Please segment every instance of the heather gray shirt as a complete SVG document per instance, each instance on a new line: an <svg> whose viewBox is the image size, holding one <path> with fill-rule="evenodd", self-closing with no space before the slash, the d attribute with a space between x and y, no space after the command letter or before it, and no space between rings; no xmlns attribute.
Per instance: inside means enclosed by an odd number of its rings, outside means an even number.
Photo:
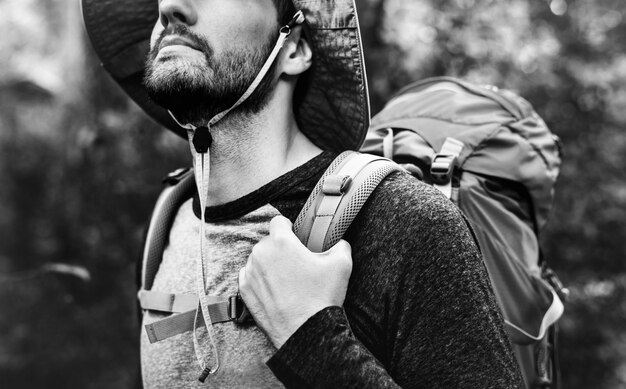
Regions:
<svg viewBox="0 0 626 389"><path fill-rule="evenodd" d="M205 270L207 278L208 295L223 296L236 295L238 288L237 278L239 269L244 266L253 245L268 234L268 222L280 212L268 204L236 220L207 223L205 229L207 240ZM220 361L220 370L209 378L211 388L272 388L281 385L265 364L276 350L263 333L254 325L242 326L230 322L214 324L214 334ZM141 344L142 369L144 388L207 388L197 380L201 370L196 359L191 331L153 344L148 343L146 332L142 329ZM180 209L172 227L169 244L164 253L163 260L156 276L152 290L170 293L195 294L196 261L198 253L199 220L193 213L192 200L188 200ZM211 365L215 363L212 347L206 332L203 328L198 331L203 350L210 353ZM144 315L143 324L147 324L168 316L162 313L148 312Z"/></svg>
<svg viewBox="0 0 626 389"><path fill-rule="evenodd" d="M215 325L223 371L209 378L204 386L196 382L199 372L189 332L151 346L142 333L142 367L145 387L179 387L264 388L280 386L276 378L289 388L392 388L522 388L522 381L486 271L472 235L459 211L437 191L405 174L396 173L384 180L374 192L344 236L352 245L353 269L344 306L324 309L310 319L277 352L255 327L240 328L232 323ZM236 290L236 277L254 243L267 233L267 222L279 212L293 221L319 178L335 156L324 152L306 164L252 193L231 203L206 209L212 263L206 265L213 293L229 294ZM180 210L171 233L163 264L157 275L154 288L169 292L193 292L199 206L196 198L192 205L188 202ZM156 320L153 313L144 314L144 322Z"/></svg>

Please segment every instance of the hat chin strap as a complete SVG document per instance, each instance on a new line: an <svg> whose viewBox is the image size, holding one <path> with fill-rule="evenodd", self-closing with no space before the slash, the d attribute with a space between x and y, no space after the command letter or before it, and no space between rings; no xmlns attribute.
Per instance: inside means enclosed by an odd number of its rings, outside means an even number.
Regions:
<svg viewBox="0 0 626 389"><path fill-rule="evenodd" d="M239 106L250 97L259 85L276 59L286 40L291 34L293 27L300 25L305 22L305 17L302 11L298 11L289 23L280 29L280 34L274 47L263 66L254 80L241 97L229 108L214 116L205 126L209 129L226 116L230 112ZM198 128L192 124L183 124L178 121L173 113L168 110L168 112L173 119L179 126L188 130L188 131L194 131Z"/></svg>
<svg viewBox="0 0 626 389"><path fill-rule="evenodd" d="M194 158L194 172L201 208L199 244L200 254L197 259L196 290L199 300L194 320L193 337L194 350L199 364L203 370L199 378L201 382L205 381L209 374L215 374L219 369L220 365L218 352L214 336L213 324L208 309L206 278L204 270L205 256L205 213L208 200L208 188L210 173L210 162L209 154L212 141L210 130L214 125L249 98L259 85L276 59L286 40L291 34L293 27L304 23L305 18L302 11L298 11L287 25L281 27L279 36L274 48L256 77L252 83L241 97L229 108L216 115L204 126L197 127L192 124L181 124L171 111L167 111L178 125L187 130L191 152ZM203 320L209 336L215 362L212 368L205 358L209 353L203 353L196 331L199 318Z"/></svg>

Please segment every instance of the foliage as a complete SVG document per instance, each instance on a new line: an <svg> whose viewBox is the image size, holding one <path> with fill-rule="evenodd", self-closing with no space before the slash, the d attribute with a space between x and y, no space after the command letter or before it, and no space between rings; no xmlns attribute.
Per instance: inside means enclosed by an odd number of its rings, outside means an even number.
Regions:
<svg viewBox="0 0 626 389"><path fill-rule="evenodd" d="M0 169L4 182L0 191L0 315L0 386L5 387L130 387L135 378L137 365L137 325L134 302L134 264L140 250L144 225L159 189L160 176L176 167L189 164L184 143L156 126L131 102L100 68L83 32L76 2L64 0L0 0L0 11L6 19L0 26L0 50L11 55L0 57ZM626 161L626 6L620 0L511 0L503 3L492 0L358 0L374 112L380 109L391 94L412 80L438 75L451 75L515 90L529 99L565 145L565 156L552 221L543 233L545 255L572 292L561 327L561 355L565 388L622 388L626 384L626 270L622 256L626 249L626 180L623 171Z"/></svg>

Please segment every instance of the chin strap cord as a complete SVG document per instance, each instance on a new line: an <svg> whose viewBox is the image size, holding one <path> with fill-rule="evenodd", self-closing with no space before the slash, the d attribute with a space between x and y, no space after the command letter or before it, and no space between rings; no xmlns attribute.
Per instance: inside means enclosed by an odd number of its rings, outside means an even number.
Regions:
<svg viewBox="0 0 626 389"><path fill-rule="evenodd" d="M208 125L209 128L219 121L231 111L240 105L249 98L259 85L271 67L283 46L287 38L291 35L292 29L295 26L303 23L305 19L302 11L298 11L289 23L281 28L279 37L273 49L257 76L249 87L234 105L228 109L220 113L211 119Z"/></svg>
<svg viewBox="0 0 626 389"><path fill-rule="evenodd" d="M208 307L206 281L206 277L204 269L206 250L205 245L206 241L205 230L205 217L206 207L208 200L208 186L210 174L209 151L211 140L211 136L207 127L201 127L195 130L189 130L188 133L194 159L196 183L198 189L201 209L199 245L200 254L197 258L196 288L198 295L199 303L195 313L193 335L194 348L198 362L203 370L199 378L202 383L209 375L218 372L220 366L219 355L216 342L214 336L214 330ZM211 368L207 361L203 358L196 331L200 312L209 336L214 355L215 365Z"/></svg>
<svg viewBox="0 0 626 389"><path fill-rule="evenodd" d="M212 143L211 128L233 110L239 106L249 98L259 85L271 67L283 47L286 40L291 34L293 28L304 23L305 17L302 11L298 11L287 25L281 27L279 36L274 48L256 77L241 97L228 109L214 116L205 126L197 127L192 124L183 124L178 121L172 112L168 111L173 120L181 127L187 129L189 143L194 162L194 172L199 195L201 210L199 244L200 253L197 262L196 286L199 302L194 318L193 341L195 354L202 371L198 381L204 382L208 376L217 372L220 367L219 355L214 335L213 325L208 308L206 278L204 269L206 236L205 235L205 213L208 200L208 193L210 173L210 147ZM200 319L204 321L214 354L215 363L212 368L203 355L208 355L208 353L203 353L197 335L197 328Z"/></svg>
<svg viewBox="0 0 626 389"><path fill-rule="evenodd" d="M298 11L287 25L280 28L280 33L274 48L256 77L241 97L229 108L216 115L208 122L206 126L209 130L229 113L243 103L252 95L263 79L276 59L286 40L291 34L294 27L304 23L305 17L302 11ZM170 115L180 127L190 130L194 130L198 128L191 124L183 124L179 122L171 111L168 111Z"/></svg>

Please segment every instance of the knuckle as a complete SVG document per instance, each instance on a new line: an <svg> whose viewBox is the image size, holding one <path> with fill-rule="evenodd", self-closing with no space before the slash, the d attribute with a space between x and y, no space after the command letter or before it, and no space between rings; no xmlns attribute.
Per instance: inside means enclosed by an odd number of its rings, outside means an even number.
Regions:
<svg viewBox="0 0 626 389"><path fill-rule="evenodd" d="M341 241L328 253L338 261L345 262L352 262L351 247L348 242Z"/></svg>
<svg viewBox="0 0 626 389"><path fill-rule="evenodd" d="M350 252L351 252L351 246L349 242L345 240L340 240L341 248Z"/></svg>
<svg viewBox="0 0 626 389"><path fill-rule="evenodd" d="M343 253L341 257L343 262L350 265L352 264L352 259L351 252L349 251L347 251Z"/></svg>
<svg viewBox="0 0 626 389"><path fill-rule="evenodd" d="M353 269L353 265L352 261L350 261L347 266L346 269L347 274L350 275L351 275Z"/></svg>
<svg viewBox="0 0 626 389"><path fill-rule="evenodd" d="M278 233L273 236L273 241L277 248L283 248L289 245L289 238L287 234L282 233Z"/></svg>
<svg viewBox="0 0 626 389"><path fill-rule="evenodd" d="M353 266L353 262L352 260L351 253L349 252L343 252L339 257L337 263L337 265L341 271L345 274L351 274Z"/></svg>
<svg viewBox="0 0 626 389"><path fill-rule="evenodd" d="M284 222L284 217L280 215L278 215L271 219L269 226L269 229L271 233L273 233L281 230L282 225L286 222Z"/></svg>
<svg viewBox="0 0 626 389"><path fill-rule="evenodd" d="M352 273L353 265L351 260L347 261L343 261L341 269L343 271L344 275L349 275Z"/></svg>
<svg viewBox="0 0 626 389"><path fill-rule="evenodd" d="M249 262L250 262L259 257L262 251L261 242L258 243L252 247L249 257Z"/></svg>
<svg viewBox="0 0 626 389"><path fill-rule="evenodd" d="M262 259L264 257L267 250L266 245L267 247L268 243L266 239L262 239L262 240L257 243L257 244L253 246L249 257L249 261L255 262Z"/></svg>
<svg viewBox="0 0 626 389"><path fill-rule="evenodd" d="M280 223L287 219L283 216L281 215L277 215L272 218L271 223L275 224Z"/></svg>

